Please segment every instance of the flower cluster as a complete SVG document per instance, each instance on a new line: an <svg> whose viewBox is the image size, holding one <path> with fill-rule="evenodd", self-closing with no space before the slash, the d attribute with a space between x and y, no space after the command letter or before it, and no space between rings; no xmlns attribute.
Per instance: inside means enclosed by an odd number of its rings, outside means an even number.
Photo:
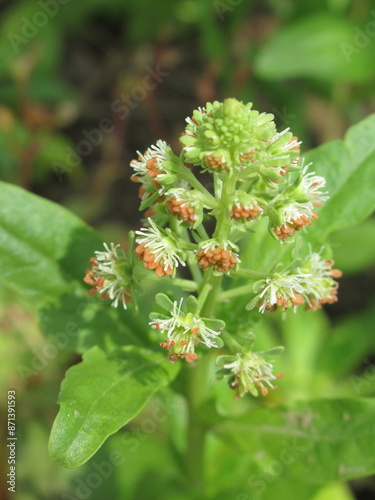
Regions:
<svg viewBox="0 0 375 500"><path fill-rule="evenodd" d="M258 390L265 397L268 393L269 388L274 390L278 388L274 384L275 381L283 377L283 373L273 374L273 361L267 361L264 356L268 354L267 352L261 352L255 353L250 351L243 353L238 353L234 356L222 356L218 358L217 363L221 368L218 374L218 378L229 377L229 386L236 391L235 398L243 397L246 393L250 393L254 396L258 396Z"/></svg>
<svg viewBox="0 0 375 500"><path fill-rule="evenodd" d="M302 272L309 277L305 295L306 303L306 308L313 310L319 309L325 304L332 304L337 302L337 293L339 284L334 280L342 277L342 272L338 269L333 269L334 261L327 259L322 259L319 253L311 253L300 268L300 272Z"/></svg>
<svg viewBox="0 0 375 500"><path fill-rule="evenodd" d="M194 228L202 222L203 218L204 201L200 192L195 189L188 189L180 187L181 188L173 188L166 193L166 205L169 211L172 215L177 216L179 220L186 222Z"/></svg>
<svg viewBox="0 0 375 500"><path fill-rule="evenodd" d="M263 212L263 208L255 197L250 195L243 191L238 190L233 198L229 203L230 209L228 213L228 217L233 219L239 222L249 221L253 221L259 217Z"/></svg>
<svg viewBox="0 0 375 500"><path fill-rule="evenodd" d="M138 152L138 159L131 162L131 166L134 170L134 175L130 178L134 182L141 183L139 193L140 199L146 199L156 192L162 193L164 189L163 186L167 186L176 180L175 169L173 163L174 156L170 148L165 141L158 140L156 144L147 149L144 154Z"/></svg>
<svg viewBox="0 0 375 500"><path fill-rule="evenodd" d="M239 345L235 311L257 308L260 313L295 309L299 306L313 310L336 301L340 271L333 268L333 261L322 258L323 250L296 257L297 250L304 251L303 235L319 216L319 208L328 198L323 177L310 170L311 164L305 165L301 153L301 141L288 129L277 131L273 115L254 110L251 103L246 104L231 97L221 102L216 101L194 110L180 138L182 149L177 155L166 142L159 140L130 163L133 173L132 180L140 184L141 211L146 210L143 227L135 232L134 245L129 245L134 257L132 261L113 244L103 252L97 252L84 279L93 288L90 292L112 300L112 305L126 304L133 295L133 288L140 282L162 278L166 290L173 295L173 300L162 294L156 294L156 301L167 313L152 312L150 327L161 335L160 344L168 353L169 360L174 363L181 358L190 363L196 362L198 347L221 348L225 338L230 355L220 356L221 376L230 378L230 385L239 397L247 393L265 395L282 374L274 375L272 362L265 359L271 352L255 352L246 345ZM278 263L272 262L272 253L261 261L270 263L264 270L257 267L256 256L267 251L267 243L260 249L256 247L266 230L279 243L297 243L295 253L280 252ZM223 307L227 325L217 318L220 303ZM230 301L234 299L239 303L231 310ZM203 185L209 173L213 180ZM288 262L289 255L293 255L293 262Z"/></svg>
<svg viewBox="0 0 375 500"><path fill-rule="evenodd" d="M184 257L184 251L179 248L178 244L171 231L167 232L166 230L162 231L151 219L148 219L149 227L135 232L137 236L136 241L138 245L135 250L140 260L144 260L144 266L148 269L154 270L158 277L162 277L166 275L172 275L179 264L185 266Z"/></svg>
<svg viewBox="0 0 375 500"><path fill-rule="evenodd" d="M129 273L129 265L124 253L118 250L119 246L111 243L110 247L104 242L105 251L95 251L96 257L90 259L90 269L86 270L86 275L84 278L85 283L89 284L93 288L88 292L90 295L98 293L103 300L112 299L112 307L117 307L120 302L126 310L126 303L131 301L131 291L130 286L132 281L132 277Z"/></svg>
<svg viewBox="0 0 375 500"><path fill-rule="evenodd" d="M196 303L193 298L194 308L187 312L183 312L183 300L171 302L164 294L159 294L156 298L159 303L168 311L168 315L153 313L152 312L150 326L166 336L166 339L159 344L164 348L169 351L169 361L176 362L180 356L184 358L186 362L191 363L199 357L195 352L195 348L200 344L202 344L209 348L214 347L221 347L222 343L218 338L220 331L224 326L223 322L206 318L202 318L193 312L196 307Z"/></svg>
<svg viewBox="0 0 375 500"><path fill-rule="evenodd" d="M213 239L204 242L197 253L198 264L201 269L206 270L210 267L213 267L217 272L227 273L234 269L240 261L237 253L238 247L228 241L220 241Z"/></svg>
<svg viewBox="0 0 375 500"><path fill-rule="evenodd" d="M273 312L277 310L284 310L305 304L305 308L315 310L322 307L323 304L331 304L337 301L337 297L338 283L334 280L342 276L341 270L336 269L332 269L334 262L330 260L323 259L319 253L311 253L301 265L291 270L284 270L284 272L274 272L270 277L255 283L253 290L256 294L254 298L248 303L247 308L251 309L258 306L260 312Z"/></svg>
<svg viewBox="0 0 375 500"><path fill-rule="evenodd" d="M311 225L314 219L320 218L314 211L314 207L320 207L322 203L329 198L323 190L325 183L325 179L317 175L313 172L308 173L309 164L302 169L301 174L293 185L289 187L283 192L279 193L267 207L267 212L270 217L270 228L275 236L282 242L288 240L296 231L300 231L303 227Z"/></svg>
<svg viewBox="0 0 375 500"><path fill-rule="evenodd" d="M252 103L245 105L235 99L227 99L222 103L217 102L207 103L206 107L195 110L191 119L187 119L187 128L179 140L183 143L186 160L194 164L198 164L212 172L238 171L241 167L257 160L259 155L265 154L266 149L276 132L273 115L258 112L252 109Z"/></svg>

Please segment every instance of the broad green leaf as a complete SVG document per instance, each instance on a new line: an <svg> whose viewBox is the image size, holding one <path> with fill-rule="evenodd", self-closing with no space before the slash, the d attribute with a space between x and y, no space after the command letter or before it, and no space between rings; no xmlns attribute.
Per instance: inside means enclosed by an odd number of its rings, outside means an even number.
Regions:
<svg viewBox="0 0 375 500"><path fill-rule="evenodd" d="M375 207L375 192L374 188L375 182L375 115L371 115L360 123L350 128L343 141L337 140L321 146L307 153L306 158L307 162L313 162L311 170L325 177L327 181L327 190L330 197L318 211L320 218L307 230L306 234L311 236L316 235L326 235L331 232L357 224L371 214Z"/></svg>
<svg viewBox="0 0 375 500"><path fill-rule="evenodd" d="M361 272L375 263L375 218L370 218L361 223L350 228L350 230L344 229L333 233L330 237L330 244L334 252L335 266L343 271L345 276Z"/></svg>
<svg viewBox="0 0 375 500"><path fill-rule="evenodd" d="M323 371L335 377L340 377L347 374L362 364L366 356L370 356L375 353L375 339L372 333L374 329L375 319L375 311L374 304L370 304L369 309L346 318L333 328L331 334L326 340L324 348L319 358L318 368Z"/></svg>
<svg viewBox="0 0 375 500"><path fill-rule="evenodd" d="M163 424L165 415L156 405L154 414L148 414L144 421L148 431L143 433L138 431L122 432L118 433L105 444L98 454L105 450L107 456L113 453L122 458L122 464L116 468L116 472L110 476L111 480L117 483L117 495L108 497L106 490L100 500L104 498L114 498L134 500L151 499L176 500L184 500L192 498L190 486L171 447L167 446L164 439L165 432L169 433L168 418ZM155 419L152 415L160 416L163 422ZM148 406L152 407L152 400ZM141 428L143 422L139 420ZM94 460L97 461L97 455Z"/></svg>
<svg viewBox="0 0 375 500"><path fill-rule="evenodd" d="M354 26L347 20L325 15L317 15L296 21L293 25L283 28L270 39L260 50L255 62L256 71L259 77L271 80L279 80L288 78L303 77L332 81L361 81L366 80L374 74L372 54L370 50L358 50L354 45ZM350 47L354 47L355 53L351 51Z"/></svg>
<svg viewBox="0 0 375 500"><path fill-rule="evenodd" d="M206 448L207 478L206 482L208 493L208 498L216 500L276 500L286 500L290 498L290 492L293 491L293 498L300 500L311 500L319 487L297 480L284 477L283 470L272 466L265 471L254 462L251 456L239 453L215 436L210 435Z"/></svg>
<svg viewBox="0 0 375 500"><path fill-rule="evenodd" d="M297 399L310 396L310 398L319 395L319 387L316 380L317 365L320 359L321 351L325 349L325 345L327 341L327 333L329 326L326 316L320 311L306 311L299 309L296 313L288 314L278 322L278 327L282 333L282 339L281 343L285 346L285 353L281 356L278 369L281 367L281 371L288 374L284 383L279 384L289 398Z"/></svg>
<svg viewBox="0 0 375 500"><path fill-rule="evenodd" d="M215 427L215 431L224 439L236 447L240 452L250 454L265 470L273 463L283 470L283 476L294 478L314 484L337 480L346 480L375 473L375 457L373 452L375 444L375 399L328 399L300 402L288 407L275 409L257 408L247 415L224 422Z"/></svg>
<svg viewBox="0 0 375 500"><path fill-rule="evenodd" d="M38 311L39 324L42 331L50 341L60 349L70 349L81 353L96 345L106 350L127 344L142 345L145 341L149 332L148 322L144 318L135 315L131 307L126 311L121 308L113 309L108 302L103 302L96 297L89 297L83 292L77 290L69 294L60 296L53 304L47 304Z"/></svg>
<svg viewBox="0 0 375 500"><path fill-rule="evenodd" d="M28 192L18 187L0 182L0 261L1 273L0 280L39 305L47 301L53 301L55 296L70 292L73 280L82 283L82 278L87 267L89 258L94 255L94 251L102 248L102 241L98 235L83 222L62 207Z"/></svg>
<svg viewBox="0 0 375 500"><path fill-rule="evenodd" d="M163 355L127 346L108 356L96 346L84 355L82 362L69 369L63 382L59 397L60 411L53 425L49 446L51 457L69 468L77 467L87 461L99 448L108 437L117 431L138 414L153 394L177 375L178 366L170 364Z"/></svg>

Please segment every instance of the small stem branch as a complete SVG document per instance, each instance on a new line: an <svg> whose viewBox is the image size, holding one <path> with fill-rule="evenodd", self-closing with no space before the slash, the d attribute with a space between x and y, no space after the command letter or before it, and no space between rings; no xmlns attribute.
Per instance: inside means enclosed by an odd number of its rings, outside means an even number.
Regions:
<svg viewBox="0 0 375 500"><path fill-rule="evenodd" d="M203 225L204 224L200 224L196 229L196 230L198 234L202 239L203 240L207 240L209 239L209 235L207 234L206 230Z"/></svg>
<svg viewBox="0 0 375 500"><path fill-rule="evenodd" d="M231 276L241 277L250 279L255 281L257 280L264 279L269 277L268 273L261 272L248 269L241 268L236 270L231 271Z"/></svg>
<svg viewBox="0 0 375 500"><path fill-rule="evenodd" d="M179 278L175 278L173 281L173 283L174 285L183 289L186 291L191 291L193 292L198 290L198 285L195 281L184 279Z"/></svg>
<svg viewBox="0 0 375 500"><path fill-rule="evenodd" d="M230 348L233 353L241 353L243 349L243 348L232 335L224 330L221 334L222 337L225 342L226 346Z"/></svg>
<svg viewBox="0 0 375 500"><path fill-rule="evenodd" d="M199 285L201 284L202 280L202 274L196 262L196 258L193 256L188 255L187 262L188 267L192 277L195 282Z"/></svg>
<svg viewBox="0 0 375 500"><path fill-rule="evenodd" d="M189 169L182 164L181 169L180 175L181 179L185 180L194 188L201 192L205 196L207 204L212 208L216 208L219 204L215 197L206 189L203 185L193 174Z"/></svg>
<svg viewBox="0 0 375 500"><path fill-rule="evenodd" d="M195 281L186 279L178 278L172 278L168 280L164 277L164 283L168 282L174 286L182 288L187 291L198 291L198 285ZM154 273L149 270L145 270L141 269L143 270L138 270L138 275L144 280L152 281L154 282L158 282L158 284L163 283L163 280L161 283L161 278Z"/></svg>
<svg viewBox="0 0 375 500"><path fill-rule="evenodd" d="M253 283L249 284L248 284L235 288L225 291L221 292L219 299L221 301L225 301L250 293L252 293Z"/></svg>
<svg viewBox="0 0 375 500"><path fill-rule="evenodd" d="M189 374L189 391L187 400L188 402L188 422L187 437L186 460L186 466L187 474L193 488L201 493L204 486L204 451L206 430L201 420L199 409L199 401L197 401L197 393L200 393L197 389L201 383L199 376L201 371L194 367Z"/></svg>
<svg viewBox="0 0 375 500"><path fill-rule="evenodd" d="M208 295L212 289L212 284L210 283L205 283L205 284L202 288L200 294L199 292L198 301L198 305L197 314L199 315L204 305Z"/></svg>

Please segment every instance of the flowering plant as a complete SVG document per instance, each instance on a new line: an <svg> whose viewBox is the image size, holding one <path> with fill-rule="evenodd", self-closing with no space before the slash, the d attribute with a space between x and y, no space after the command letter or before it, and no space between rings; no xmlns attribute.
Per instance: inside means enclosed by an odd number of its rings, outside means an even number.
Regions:
<svg viewBox="0 0 375 500"><path fill-rule="evenodd" d="M318 252L304 249L285 267L279 261L270 272L241 264L239 243L262 222L266 221L270 235L280 244L295 243L296 233L320 217L313 211L328 199L324 178L310 171L311 164L306 165L300 155L300 141L287 129L278 133L272 115L255 111L251 107L231 98L221 102L207 103L206 107L194 111L180 140L182 147L181 156L176 156L168 145L160 140L131 162L134 173L132 180L140 184L141 209L149 208L145 227L135 232L136 248L129 247L129 254L136 253L146 269L154 271L158 278L170 275L174 286L180 289L180 293L195 292L187 298L189 312L182 311L183 298L173 296L173 302L165 295L156 298L168 313L168 317L151 313L151 326L168 337L159 344L169 352L169 362L176 363L180 357L191 364L198 359L199 344L221 349L225 346L237 356L236 361L222 366L235 372L242 388L235 394L242 396L247 392L258 395L254 388L259 387L264 396L268 392L262 382L260 366L268 373L266 382L273 378L271 362L256 363L248 360L262 359L253 351L236 352L240 340L236 334L236 325L230 329L217 315L218 304L224 307L235 298L247 302L246 309L258 308L260 313L297 308L301 305L314 310L337 300L337 279L341 276L340 271L332 269L333 261L323 257L331 252L323 246ZM137 266L133 258L131 265L126 265L126 255L119 259L115 246L111 244L111 252L105 244L106 252L97 251L84 280L93 287L89 294L99 292L102 298L109 298L115 307L138 299L132 286ZM222 288L224 276L233 280L242 278L244 285ZM200 173L207 171L212 175L211 191L200 181ZM186 266L190 272L190 279L177 278L178 268ZM202 320L202 312L208 317Z"/></svg>
<svg viewBox="0 0 375 500"><path fill-rule="evenodd" d="M145 212L141 228L129 232L125 245L103 243L100 237L66 210L12 186L2 185L2 207L17 207L4 213L1 226L2 262L8 284L27 296L37 309L44 331L84 358L68 370L59 398L60 410L53 425L50 441L50 455L67 467L77 467L92 457L108 437L130 423L117 441L126 454L131 448L134 422L142 418L140 412L156 393L163 404L165 419L156 422L169 436L170 446L181 476L181 488L192 488L198 498L251 498L270 499L284 479L265 472L271 460L279 462L296 483L301 498L309 498L318 488L306 483L306 476L319 476L321 482L358 477L375 471L366 449L375 402L349 398L347 388L336 396L337 381L328 392L319 389L326 372L316 376L333 346L325 348L320 332L324 323L321 308L336 302L341 271L335 268L328 235L363 220L375 206L373 190L358 198L358 187L374 179L372 130L375 130L374 116L350 130L344 142L337 141L302 156L300 141L288 130L277 131L272 115L255 111L252 106L231 98L194 110L180 138L181 150L178 156L166 142L160 140L131 162L131 180L139 184L140 210ZM203 463L205 455L213 457L218 467L233 469L233 489L220 492L220 476ZM297 454L287 462L278 457L292 440ZM19 206L28 212L33 224L24 222ZM206 482L211 473L217 486ZM187 413L182 422L177 416Z"/></svg>

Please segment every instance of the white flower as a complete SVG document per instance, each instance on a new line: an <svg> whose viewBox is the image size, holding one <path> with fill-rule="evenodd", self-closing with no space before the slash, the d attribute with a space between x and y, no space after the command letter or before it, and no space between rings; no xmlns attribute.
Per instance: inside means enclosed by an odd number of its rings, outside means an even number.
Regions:
<svg viewBox="0 0 375 500"><path fill-rule="evenodd" d="M281 374L274 375L273 370L273 361L267 361L258 353L254 353L250 352L242 355L238 353L235 360L231 363L225 364L223 368L230 370L234 374L234 379L230 386L238 390L236 397L242 397L245 393L249 392L255 396L259 395L257 387L261 387L261 393L265 396L268 392L266 385L273 390L277 388L272 382L284 376Z"/></svg>
<svg viewBox="0 0 375 500"><path fill-rule="evenodd" d="M280 209L279 212L283 220L284 224L286 223L300 225L296 222L304 220L306 223L303 225L307 225L306 219L312 220L310 218L315 218L311 203L305 203L293 202Z"/></svg>
<svg viewBox="0 0 375 500"><path fill-rule="evenodd" d="M258 296L259 311L263 313L266 311L275 311L278 307L285 308L296 307L304 302L303 295L305 291L305 282L308 275L303 274L285 275L275 275L266 279L264 284L261 287L261 292Z"/></svg>
<svg viewBox="0 0 375 500"><path fill-rule="evenodd" d="M143 261L146 268L151 269L155 269L156 274L162 276L172 274L179 264L185 267L184 256L184 251L180 248L178 248L177 243L171 235L164 234L149 217L147 220L150 226L135 232L137 236L136 241L138 245L136 248L136 252Z"/></svg>
<svg viewBox="0 0 375 500"><path fill-rule="evenodd" d="M327 192L322 192L321 189L325 187L326 183L325 178L321 176L315 175L315 172L306 173L311 163L303 169L303 176L299 187L300 187L305 195L313 205L319 207L324 202L330 198L327 196Z"/></svg>
<svg viewBox="0 0 375 500"><path fill-rule="evenodd" d="M273 231L280 241L282 243L292 236L295 232L300 230L304 227L312 224L312 219L316 219L320 217L314 212L312 203L308 202L304 203L297 202L293 202L277 210L282 221L281 225L272 227Z"/></svg>
<svg viewBox="0 0 375 500"><path fill-rule="evenodd" d="M337 301L337 294L338 284L334 278L339 278L342 276L342 272L337 269L332 269L334 262L330 260L323 259L320 254L315 252L310 254L298 271L305 273L306 278L305 283L305 290L304 294L308 307L309 308L314 310L319 308L326 303L331 304Z"/></svg>
<svg viewBox="0 0 375 500"><path fill-rule="evenodd" d="M198 358L195 352L195 348L200 342L210 348L219 346L215 340L220 333L207 326L204 319L196 316L191 313L183 313L182 308L183 298L179 303L175 301L168 317L162 316L150 322L151 326L167 336L167 340L161 343L162 347L169 350L173 354L185 357L186 361L191 362Z"/></svg>
<svg viewBox="0 0 375 500"><path fill-rule="evenodd" d="M125 257L120 255L117 249L121 246L111 243L110 247L104 242L105 251L95 251L96 258L90 259L91 269L87 271L84 281L94 287L89 294L99 293L103 299L112 299L112 307L117 307L120 301L126 310L126 303L131 300L129 285L132 277L126 277L124 271Z"/></svg>
<svg viewBox="0 0 375 500"><path fill-rule="evenodd" d="M146 150L144 154L137 151L138 156L138 160L132 160L130 164L134 170L136 175L141 176L149 175L150 169L147 164L150 160L155 159L156 161L158 173L155 177L161 176L164 174L169 173L163 169L163 162L168 160L169 147L165 141L158 140L156 144L151 146Z"/></svg>

